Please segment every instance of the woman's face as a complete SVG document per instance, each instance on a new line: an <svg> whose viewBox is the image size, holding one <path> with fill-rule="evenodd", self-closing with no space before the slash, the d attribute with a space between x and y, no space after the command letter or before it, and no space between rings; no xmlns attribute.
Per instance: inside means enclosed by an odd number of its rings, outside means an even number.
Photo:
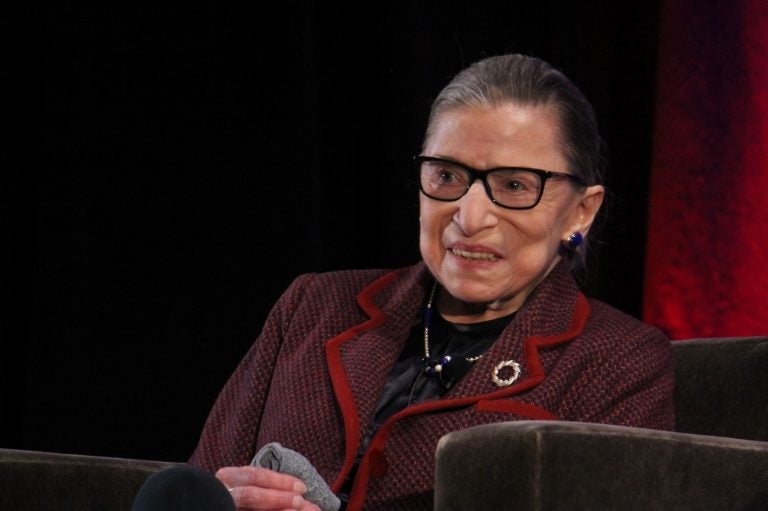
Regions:
<svg viewBox="0 0 768 511"><path fill-rule="evenodd" d="M526 210L505 209L492 203L480 181L475 181L464 196L454 202L442 202L420 195L420 249L426 265L450 296L443 293L437 298L441 313L454 320L477 321L500 317L518 309L532 290L558 262L560 243L575 231L586 233L602 201L603 189L599 186L579 188L562 179L551 179L546 182L541 200L534 208ZM566 160L560 149L559 132L554 110L547 106L524 106L506 104L494 107L465 107L445 112L438 117L423 154L450 159L480 170L502 167L527 167L568 173Z"/></svg>

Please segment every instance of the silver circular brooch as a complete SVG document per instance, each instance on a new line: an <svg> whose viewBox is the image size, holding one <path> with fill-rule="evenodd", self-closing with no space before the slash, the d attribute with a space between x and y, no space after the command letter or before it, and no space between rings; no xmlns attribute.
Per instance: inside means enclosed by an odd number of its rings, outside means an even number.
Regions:
<svg viewBox="0 0 768 511"><path fill-rule="evenodd" d="M503 361L496 365L492 373L492 380L495 385L499 387L505 387L510 385L518 379L521 371L520 366L515 360L508 360L507 361ZM508 367L512 368L513 373L511 377L506 379L502 379L498 376L501 370Z"/></svg>

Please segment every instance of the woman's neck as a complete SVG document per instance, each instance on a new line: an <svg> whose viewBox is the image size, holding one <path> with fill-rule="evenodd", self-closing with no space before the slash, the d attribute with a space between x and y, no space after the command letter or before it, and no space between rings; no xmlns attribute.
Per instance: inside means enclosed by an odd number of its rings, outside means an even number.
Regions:
<svg viewBox="0 0 768 511"><path fill-rule="evenodd" d="M447 293L444 289L440 288L436 300L436 308L438 313L446 320L453 323L466 324L476 323L493 320L516 312L522 304L522 300L518 305L514 300L499 300L488 303L472 303L459 300Z"/></svg>

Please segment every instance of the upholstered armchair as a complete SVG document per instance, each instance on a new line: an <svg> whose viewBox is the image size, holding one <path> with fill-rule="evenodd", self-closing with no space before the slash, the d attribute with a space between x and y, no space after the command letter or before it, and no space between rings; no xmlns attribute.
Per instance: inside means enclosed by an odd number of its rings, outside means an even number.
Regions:
<svg viewBox="0 0 768 511"><path fill-rule="evenodd" d="M454 432L442 438L436 452L435 511L503 509L517 510L768 510L768 337L681 340L673 343L676 362L676 433L626 427L553 421L525 421L493 424ZM73 511L128 511L143 481L153 473L174 463L0 449L0 510L32 510L63 509Z"/></svg>
<svg viewBox="0 0 768 511"><path fill-rule="evenodd" d="M0 511L40 510L85 511L130 511L134 498L147 477L155 472L174 465L168 462L41 452L20 450L0 449Z"/></svg>
<svg viewBox="0 0 768 511"><path fill-rule="evenodd" d="M535 510L768 510L768 337L679 340L673 343L676 363L676 433L626 427L553 421L529 421L492 424L454 432L442 438L437 448L435 510L446 511L488 509Z"/></svg>

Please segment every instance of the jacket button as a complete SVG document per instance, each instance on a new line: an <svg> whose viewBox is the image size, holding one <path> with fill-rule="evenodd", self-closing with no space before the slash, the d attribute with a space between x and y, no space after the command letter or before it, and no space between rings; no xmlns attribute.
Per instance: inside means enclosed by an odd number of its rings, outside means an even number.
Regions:
<svg viewBox="0 0 768 511"><path fill-rule="evenodd" d="M387 473L388 469L388 461L384 452L381 450L376 449L376 450L371 451L369 464L370 468L370 473L371 477L376 478L381 478Z"/></svg>

